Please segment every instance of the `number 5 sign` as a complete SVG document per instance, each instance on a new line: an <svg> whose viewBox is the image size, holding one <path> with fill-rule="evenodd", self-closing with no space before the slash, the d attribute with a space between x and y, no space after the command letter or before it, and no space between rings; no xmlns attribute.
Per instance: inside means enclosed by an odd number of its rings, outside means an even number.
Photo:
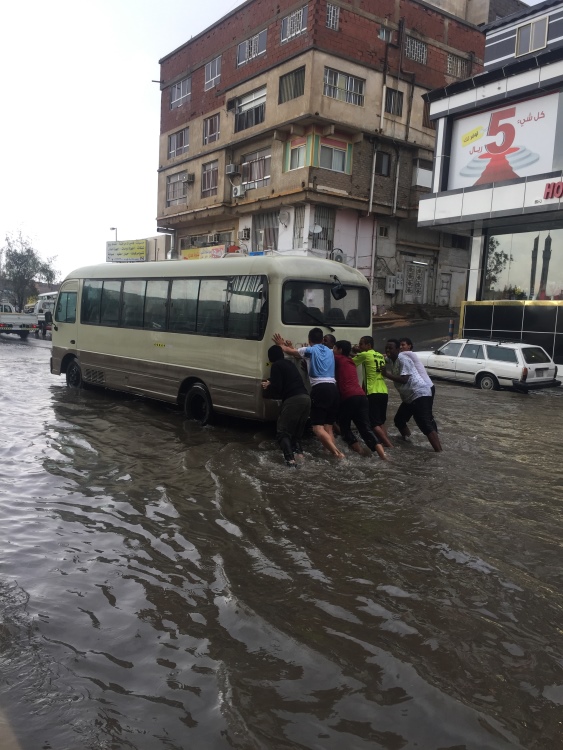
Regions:
<svg viewBox="0 0 563 750"><path fill-rule="evenodd" d="M563 165L554 166L554 146L556 142L556 131L560 128L563 136L563 123L557 123L559 92L548 95L460 118L453 123L448 184L448 190L514 179L550 171Z"/></svg>

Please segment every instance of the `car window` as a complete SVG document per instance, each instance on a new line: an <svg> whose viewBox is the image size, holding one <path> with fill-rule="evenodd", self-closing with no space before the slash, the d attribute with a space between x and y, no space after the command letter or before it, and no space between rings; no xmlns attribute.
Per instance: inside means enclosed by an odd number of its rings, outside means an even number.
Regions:
<svg viewBox="0 0 563 750"><path fill-rule="evenodd" d="M487 355L490 360L506 362L517 364L517 359L516 350L505 347L489 345L486 347L487 351Z"/></svg>
<svg viewBox="0 0 563 750"><path fill-rule="evenodd" d="M528 364L546 363L550 363L550 358L543 348L539 347L526 347L522 349L525 362Z"/></svg>
<svg viewBox="0 0 563 750"><path fill-rule="evenodd" d="M477 358L475 359L483 358L483 346L476 344L466 344L460 356L467 358Z"/></svg>
<svg viewBox="0 0 563 750"><path fill-rule="evenodd" d="M457 356L459 353L463 345L463 342L459 343L455 342L450 342L445 345L439 349L439 352L444 355L453 356Z"/></svg>

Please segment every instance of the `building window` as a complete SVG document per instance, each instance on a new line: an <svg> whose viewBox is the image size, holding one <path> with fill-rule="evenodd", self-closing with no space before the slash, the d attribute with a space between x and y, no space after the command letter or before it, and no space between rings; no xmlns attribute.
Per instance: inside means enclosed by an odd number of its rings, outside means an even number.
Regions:
<svg viewBox="0 0 563 750"><path fill-rule="evenodd" d="M379 228L379 237L384 238L388 238L389 236L389 226L384 225L380 225Z"/></svg>
<svg viewBox="0 0 563 750"><path fill-rule="evenodd" d="M327 67L325 67L324 78L324 95L333 98L337 99L360 106L364 106L364 96L365 80L347 74Z"/></svg>
<svg viewBox="0 0 563 750"><path fill-rule="evenodd" d="M470 74L470 60L450 53L447 54L447 74L460 78L467 78Z"/></svg>
<svg viewBox="0 0 563 750"><path fill-rule="evenodd" d="M267 31L263 30L258 34L243 42L238 45L237 56L237 66L241 66L250 60L266 52Z"/></svg>
<svg viewBox="0 0 563 750"><path fill-rule="evenodd" d="M377 151L376 154L375 173L384 176L390 176L390 165L391 161L390 154L382 151Z"/></svg>
<svg viewBox="0 0 563 750"><path fill-rule="evenodd" d="M303 167L305 166L306 147L304 143L290 148L290 164L289 169L291 170Z"/></svg>
<svg viewBox="0 0 563 750"><path fill-rule="evenodd" d="M186 202L187 190L187 171L183 171L171 175L167 177L167 206L178 205Z"/></svg>
<svg viewBox="0 0 563 750"><path fill-rule="evenodd" d="M205 118L203 122L203 145L207 145L218 140L220 135L220 114L218 113L208 118Z"/></svg>
<svg viewBox="0 0 563 750"><path fill-rule="evenodd" d="M338 148L330 147L325 145L321 145L320 150L320 167L323 168L335 171L342 172L346 172L346 151Z"/></svg>
<svg viewBox="0 0 563 750"><path fill-rule="evenodd" d="M182 130L169 136L168 139L168 158L173 158L188 151L189 147L189 128L186 127Z"/></svg>
<svg viewBox="0 0 563 750"><path fill-rule="evenodd" d="M218 177L218 160L213 161L202 165L202 180L201 193L202 197L207 197L217 195Z"/></svg>
<svg viewBox="0 0 563 750"><path fill-rule="evenodd" d="M243 159L241 170L241 183L245 185L247 190L267 186L270 182L271 160L271 147L245 155Z"/></svg>
<svg viewBox="0 0 563 750"><path fill-rule="evenodd" d="M188 77L177 83L172 85L170 92L170 110L179 107L185 103L189 102L191 98L191 77Z"/></svg>
<svg viewBox="0 0 563 750"><path fill-rule="evenodd" d="M206 91L216 86L220 82L221 70L221 55L205 65L205 79L204 90Z"/></svg>
<svg viewBox="0 0 563 750"><path fill-rule="evenodd" d="M294 37L306 31L308 8L306 4L305 6L283 18L281 28L281 43L285 42Z"/></svg>
<svg viewBox="0 0 563 750"><path fill-rule="evenodd" d="M392 40L392 30L389 28L384 26L380 26L378 33L378 38L389 44Z"/></svg>
<svg viewBox="0 0 563 750"><path fill-rule="evenodd" d="M327 253L332 252L334 243L335 209L324 206L316 206L314 216L314 224L322 227L322 232L312 235L311 245L312 249L325 250Z"/></svg>
<svg viewBox="0 0 563 750"><path fill-rule="evenodd" d="M287 74L280 77L279 82L279 102L280 104L301 96L304 94L305 71L305 67L301 67Z"/></svg>
<svg viewBox="0 0 563 750"><path fill-rule="evenodd" d="M403 92L388 87L386 88L385 107L385 112L398 116L402 116L403 104Z"/></svg>
<svg viewBox="0 0 563 750"><path fill-rule="evenodd" d="M406 36L405 45L405 56L409 59L422 64L427 64L427 44L424 42L410 36Z"/></svg>
<svg viewBox="0 0 563 750"><path fill-rule="evenodd" d="M523 55L546 47L547 41L547 36L548 18L544 17L518 28L517 35L516 56Z"/></svg>
<svg viewBox="0 0 563 750"><path fill-rule="evenodd" d="M435 130L435 121L430 119L430 106L429 102L425 101L423 109L423 126L431 129Z"/></svg>
<svg viewBox="0 0 563 750"><path fill-rule="evenodd" d="M275 211L261 214L258 214L253 217L252 238L252 247L253 251L260 251L277 248L279 227L279 212Z"/></svg>
<svg viewBox="0 0 563 750"><path fill-rule="evenodd" d="M326 24L327 28L337 31L339 26L339 6L329 3L327 3L327 7Z"/></svg>
<svg viewBox="0 0 563 750"><path fill-rule="evenodd" d="M294 213L293 242L293 248L295 249L303 247L303 237L305 213L305 206L296 206Z"/></svg>
<svg viewBox="0 0 563 750"><path fill-rule="evenodd" d="M265 116L266 90L265 86L237 99L236 103L235 120L235 132L239 132L253 126L264 122Z"/></svg>

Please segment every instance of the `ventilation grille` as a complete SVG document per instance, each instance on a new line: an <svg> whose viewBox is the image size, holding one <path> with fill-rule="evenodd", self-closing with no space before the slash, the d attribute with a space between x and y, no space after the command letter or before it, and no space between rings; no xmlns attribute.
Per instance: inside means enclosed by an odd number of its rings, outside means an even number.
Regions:
<svg viewBox="0 0 563 750"><path fill-rule="evenodd" d="M100 385L104 385L105 381L104 372L90 369L85 369L83 375L83 379L88 382L93 384Z"/></svg>

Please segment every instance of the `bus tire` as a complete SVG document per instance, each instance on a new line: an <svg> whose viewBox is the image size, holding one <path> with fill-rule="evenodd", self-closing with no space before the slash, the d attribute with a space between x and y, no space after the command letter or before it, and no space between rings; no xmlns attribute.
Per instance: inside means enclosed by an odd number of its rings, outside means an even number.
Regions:
<svg viewBox="0 0 563 750"><path fill-rule="evenodd" d="M493 375L489 373L484 373L479 376L477 386L483 390L493 391L494 390L499 390L500 387L497 378Z"/></svg>
<svg viewBox="0 0 563 750"><path fill-rule="evenodd" d="M186 395L184 405L184 412L187 419L195 421L204 426L211 423L213 419L213 410L212 401L209 392L203 383L196 383L191 386Z"/></svg>
<svg viewBox="0 0 563 750"><path fill-rule="evenodd" d="M74 388L81 388L83 385L82 375L80 366L77 360L73 359L68 365L66 371L66 380L67 386Z"/></svg>
<svg viewBox="0 0 563 750"><path fill-rule="evenodd" d="M28 338L29 332L27 331L23 331L19 333L19 335L22 340L26 340Z"/></svg>

